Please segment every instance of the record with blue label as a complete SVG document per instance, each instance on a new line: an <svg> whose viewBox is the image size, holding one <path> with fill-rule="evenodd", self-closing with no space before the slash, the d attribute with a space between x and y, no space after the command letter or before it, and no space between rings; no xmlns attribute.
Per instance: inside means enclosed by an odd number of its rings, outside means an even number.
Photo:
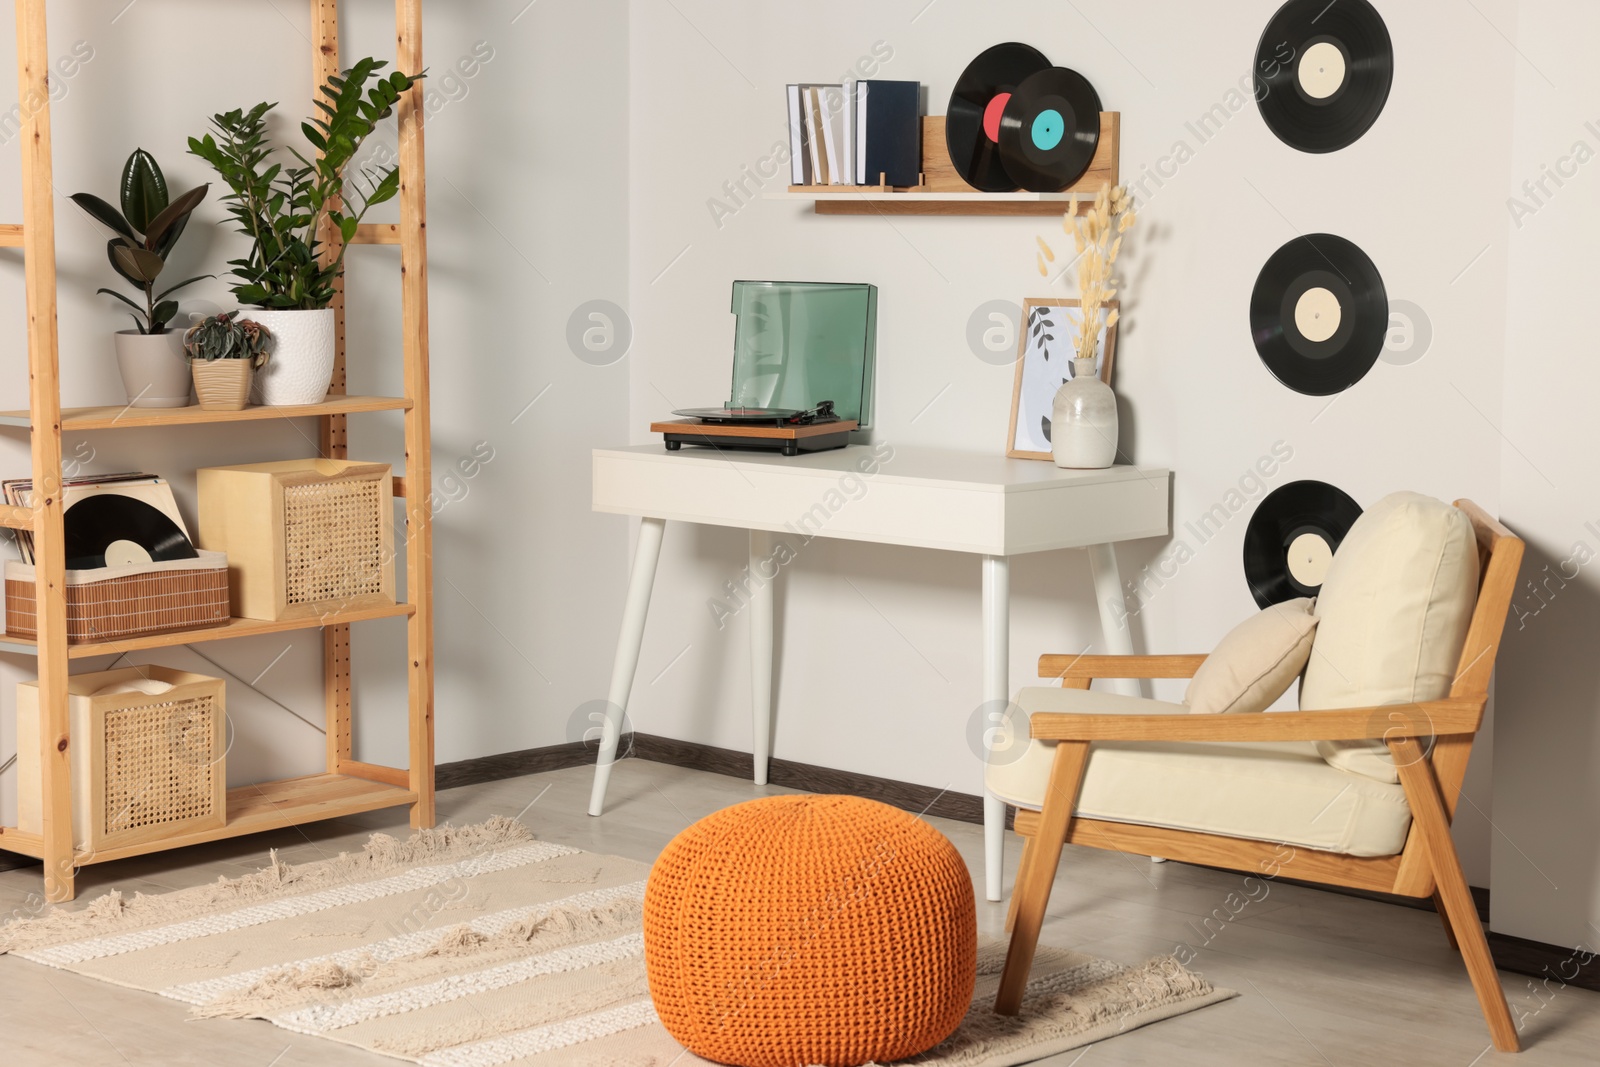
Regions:
<svg viewBox="0 0 1600 1067"><path fill-rule="evenodd" d="M1022 189L1037 192L1059 192L1076 182L1090 167L1099 144L1101 102L1097 92L1084 76L1069 68L1051 67L1026 77L1017 87L1005 105L999 121L999 155L1007 175Z"/></svg>
<svg viewBox="0 0 1600 1067"><path fill-rule="evenodd" d="M965 182L979 190L987 192L1011 192L1018 184L1007 175L1000 156L999 137L1001 115L1018 85L1031 75L1050 67L1050 61L1035 48L1017 41L993 45L973 59L959 76L948 105L945 124L946 143L952 163Z"/></svg>
<svg viewBox="0 0 1600 1067"><path fill-rule="evenodd" d="M1246 529L1243 548L1243 568L1253 598L1261 609L1299 597L1317 597L1337 549L1363 510L1346 492L1321 481L1303 480L1285 484L1266 496L1253 514Z"/></svg>

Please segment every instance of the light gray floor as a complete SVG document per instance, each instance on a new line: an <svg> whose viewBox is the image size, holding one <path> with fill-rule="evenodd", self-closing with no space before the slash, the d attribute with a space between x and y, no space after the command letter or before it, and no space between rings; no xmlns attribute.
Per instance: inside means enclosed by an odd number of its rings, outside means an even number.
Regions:
<svg viewBox="0 0 1600 1067"><path fill-rule="evenodd" d="M1202 924L1242 887L1241 876L1069 847L1057 882L1042 940L1131 964L1186 943L1198 953L1191 965L1217 984L1240 990L1240 998L1042 1062L1061 1067L1072 1064L1425 1065L1593 1065L1600 1061L1600 994L1568 988L1540 999L1522 976L1502 975L1506 992L1523 1023L1524 1053L1515 1059L1493 1053L1464 970L1433 914L1278 884L1227 923ZM282 1031L260 1021L187 1021L185 1006L3 956L0 960L0 1062L16 1067L38 1064L149 1064L167 1067L289 1067L306 1064L393 1064L397 1061ZM591 772L581 767L440 793L439 818L465 824L495 814L518 816L541 838L649 862L673 835L714 809L779 791L720 776L628 759L613 772L607 815L597 820L585 815ZM272 846L291 862L309 861L361 846L373 830L406 834L404 809L87 868L79 877L78 906L110 889L158 893L256 869ZM35 867L0 873L0 908L7 915L37 907L40 873ZM982 834L976 825L932 820L955 842L974 872L982 869ZM1000 937L1004 906L980 903L980 930ZM1013 839L1006 858L1014 870L1018 850Z"/></svg>

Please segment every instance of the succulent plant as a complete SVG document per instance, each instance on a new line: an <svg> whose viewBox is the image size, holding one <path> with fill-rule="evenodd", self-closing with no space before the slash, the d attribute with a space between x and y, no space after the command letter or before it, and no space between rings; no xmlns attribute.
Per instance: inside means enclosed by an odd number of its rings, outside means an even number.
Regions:
<svg viewBox="0 0 1600 1067"><path fill-rule="evenodd" d="M233 293L241 303L272 309L321 309L331 304L343 266L344 252L369 209L398 195L399 175L396 167L367 170L346 185L344 171L368 136L423 74L376 75L387 63L367 57L326 82L315 102L323 116L301 124L303 135L319 155L314 161L290 148L298 167L272 161L274 150L266 135L266 117L277 105L262 102L247 112L237 110L212 116L213 133L189 140L189 151L211 165L233 191L225 197L240 233L253 239L248 258L232 261ZM345 207L359 203L359 210L347 211Z"/></svg>
<svg viewBox="0 0 1600 1067"><path fill-rule="evenodd" d="M192 359L208 362L225 359L249 359L254 367L259 368L268 361L275 338L267 328L252 320L238 320L236 311L211 316L191 327L184 335L184 347Z"/></svg>
<svg viewBox="0 0 1600 1067"><path fill-rule="evenodd" d="M136 326L141 334L163 334L179 311L178 301L170 299L172 293L212 275L190 278L157 294L156 283L166 266L167 259L185 229L192 214L206 196L209 185L195 187L172 201L161 169L151 154L136 148L125 164L120 187L121 210L93 194L77 193L70 198L91 217L114 232L106 250L113 269L144 295L144 306L115 290L102 288L97 291L133 307Z"/></svg>

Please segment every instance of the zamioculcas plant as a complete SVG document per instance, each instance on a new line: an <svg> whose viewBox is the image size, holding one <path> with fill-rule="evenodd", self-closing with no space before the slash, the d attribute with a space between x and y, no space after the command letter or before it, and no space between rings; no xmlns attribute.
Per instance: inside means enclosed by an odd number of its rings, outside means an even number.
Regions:
<svg viewBox="0 0 1600 1067"><path fill-rule="evenodd" d="M189 151L209 163L232 190L225 199L240 232L253 240L248 258L230 262L238 282L232 288L239 302L268 309L311 310L329 307L343 266L344 246L335 255L325 255L325 222L338 234L346 248L369 209L394 198L399 190L399 172L394 166L363 173L346 185L344 171L369 135L422 74L377 76L387 64L368 57L322 86L316 104L322 116L302 124L302 132L319 156L313 161L294 148L289 151L298 166L273 161L274 149L266 135L266 117L277 105L261 103L247 112L237 110L212 116L214 132L189 140Z"/></svg>
<svg viewBox="0 0 1600 1067"><path fill-rule="evenodd" d="M132 307L139 334L164 334L180 308L177 301L168 298L179 290L211 275L190 278L158 293L155 288L170 255L194 211L207 195L208 185L199 186L171 201L165 178L154 157L140 148L129 156L122 175L120 193L121 210L93 194L77 193L70 198L94 219L114 232L106 248L112 268L144 295L143 305L114 290L103 288L97 290Z"/></svg>

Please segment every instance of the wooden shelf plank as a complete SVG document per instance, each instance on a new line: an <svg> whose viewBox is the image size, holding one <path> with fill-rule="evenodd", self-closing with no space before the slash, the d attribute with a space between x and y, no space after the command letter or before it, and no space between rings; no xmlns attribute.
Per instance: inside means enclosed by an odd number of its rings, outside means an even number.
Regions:
<svg viewBox="0 0 1600 1067"><path fill-rule="evenodd" d="M71 659L118 654L144 649L168 647L344 624L383 618L410 617L415 609L411 604L383 604L320 616L276 621L236 618L221 626L190 630L184 630L104 641L70 645L68 651ZM36 651L36 642L28 638L0 634L0 650L33 655Z"/></svg>
<svg viewBox="0 0 1600 1067"><path fill-rule="evenodd" d="M80 866L275 829L280 829L357 813L414 803L417 795L409 789L347 775L324 773L229 789L227 795L227 822L224 826L174 834L139 843L91 852L78 851L74 862ZM0 828L0 848L42 859L42 843L38 836L10 827Z"/></svg>
<svg viewBox="0 0 1600 1067"><path fill-rule="evenodd" d="M320 404L293 406L252 406L239 411L209 411L196 405L180 408L135 408L124 405L62 409L62 432L168 426L313 417L377 411L410 410L413 405L409 399L397 397L331 395ZM31 420L27 410L0 411L0 424L28 427Z"/></svg>

